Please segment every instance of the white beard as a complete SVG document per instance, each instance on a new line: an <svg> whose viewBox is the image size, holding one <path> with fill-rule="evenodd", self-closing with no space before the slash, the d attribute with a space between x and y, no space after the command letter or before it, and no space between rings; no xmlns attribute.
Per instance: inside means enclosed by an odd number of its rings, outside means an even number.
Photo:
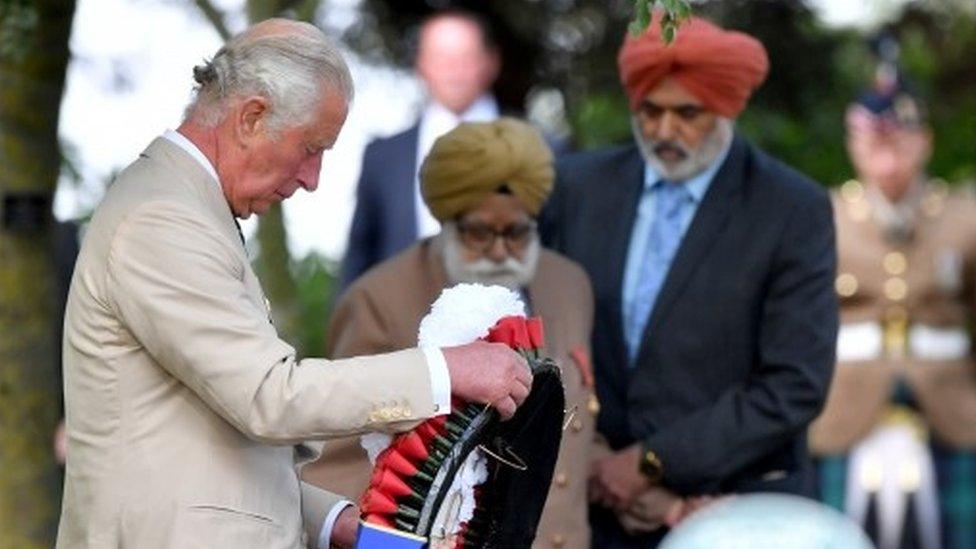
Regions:
<svg viewBox="0 0 976 549"><path fill-rule="evenodd" d="M451 285L462 283L478 283L488 285L499 285L514 290L518 290L528 285L536 275L541 246L538 235L534 234L526 250L522 262L510 256L501 263L497 263L486 258L481 258L473 262L466 262L463 256L463 245L460 241L456 225L452 222L445 222L440 233L434 239L434 246L441 254L448 280Z"/></svg>
<svg viewBox="0 0 976 549"><path fill-rule="evenodd" d="M726 118L718 118L716 125L712 132L705 137L698 148L691 150L682 143L672 142L686 154L685 158L675 163L668 163L659 158L654 151L655 147L658 143L643 136L637 118L632 116L632 131L642 156L661 178L671 182L683 182L696 176L708 169L733 139L733 122Z"/></svg>

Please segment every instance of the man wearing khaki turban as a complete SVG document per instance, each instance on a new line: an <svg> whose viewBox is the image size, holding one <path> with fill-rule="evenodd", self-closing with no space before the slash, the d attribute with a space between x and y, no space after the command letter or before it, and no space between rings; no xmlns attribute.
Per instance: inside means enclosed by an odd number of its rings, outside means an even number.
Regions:
<svg viewBox="0 0 976 549"><path fill-rule="evenodd" d="M443 226L440 232L375 267L353 283L339 300L328 334L332 357L354 356L415 345L420 320L443 289L461 282L503 285L521 292L531 315L542 316L546 327L546 354L556 359L562 369L568 408L575 408L563 437L552 485L536 535L536 546L589 547L586 495L586 477L595 423L590 403L595 402L589 356L589 336L592 328L593 300L588 280L581 268L563 257L540 246L535 219L551 191L554 175L551 153L539 133L524 122L504 118L492 123L465 123L437 140L421 169L421 193L428 208ZM306 480L339 493L358 494L365 489L371 468L357 438L327 443L322 459L304 471Z"/></svg>
<svg viewBox="0 0 976 549"><path fill-rule="evenodd" d="M596 298L593 343L597 392L601 406L597 429L610 447L592 466L590 480L594 547L647 547L656 545L668 528L713 497L737 492L772 491L805 494L812 488L805 438L806 427L821 409L829 385L838 319L833 284L836 256L830 200L820 186L752 146L734 131L734 121L767 74L769 60L761 43L742 33L727 31L699 18L682 24L672 45L662 43L658 16L643 35L626 38L618 58L621 79L630 101L635 144L568 157L557 166L556 189L542 217L544 241L582 264L590 275Z"/></svg>

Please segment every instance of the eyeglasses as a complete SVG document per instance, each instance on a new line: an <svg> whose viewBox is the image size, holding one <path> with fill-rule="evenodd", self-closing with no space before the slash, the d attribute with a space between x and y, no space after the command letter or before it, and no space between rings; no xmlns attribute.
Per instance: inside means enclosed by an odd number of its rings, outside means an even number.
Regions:
<svg viewBox="0 0 976 549"><path fill-rule="evenodd" d="M536 229L537 225L534 221L510 225L499 231L482 223L467 223L459 221L457 227L462 244L471 250L483 253L489 251L494 245L497 238L501 237L510 253L518 253L524 250L531 241Z"/></svg>

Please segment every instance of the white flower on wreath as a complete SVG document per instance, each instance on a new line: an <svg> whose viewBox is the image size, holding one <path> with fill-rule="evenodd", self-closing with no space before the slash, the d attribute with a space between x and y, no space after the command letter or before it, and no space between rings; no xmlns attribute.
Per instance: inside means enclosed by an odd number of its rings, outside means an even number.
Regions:
<svg viewBox="0 0 976 549"><path fill-rule="evenodd" d="M488 331L501 319L510 316L526 316L525 307L518 293L502 286L465 283L445 289L431 307L430 312L421 320L418 336L418 348L439 348L469 344L488 335ZM474 487L488 479L487 459L481 450L476 449L468 457L455 477L444 502L457 502L442 506L441 513L435 522L444 527L445 534L452 535L459 531L460 524L470 519L475 508ZM377 456L392 443L392 437L384 433L369 433L361 436L361 445L367 452L371 463L375 463ZM454 515L448 518L445 513Z"/></svg>

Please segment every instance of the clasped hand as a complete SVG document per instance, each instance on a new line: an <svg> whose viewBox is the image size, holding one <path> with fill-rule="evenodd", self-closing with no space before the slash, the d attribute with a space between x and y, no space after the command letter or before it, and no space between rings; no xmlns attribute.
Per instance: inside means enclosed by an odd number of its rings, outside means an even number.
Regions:
<svg viewBox="0 0 976 549"><path fill-rule="evenodd" d="M693 513L715 501L712 496L683 497L662 486L653 484L640 471L638 466L641 455L641 445L634 445L617 452L611 453L594 461L591 466L589 482L590 500L613 509L625 530L632 534L651 532L663 526L673 527Z"/></svg>

